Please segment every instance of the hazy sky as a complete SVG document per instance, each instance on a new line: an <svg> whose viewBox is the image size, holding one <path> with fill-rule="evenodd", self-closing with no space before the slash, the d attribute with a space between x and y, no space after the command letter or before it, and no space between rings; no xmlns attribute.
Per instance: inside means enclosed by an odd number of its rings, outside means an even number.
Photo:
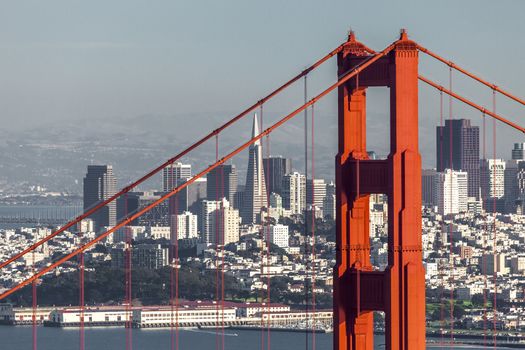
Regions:
<svg viewBox="0 0 525 350"><path fill-rule="evenodd" d="M57 0L12 1L0 0L0 127L6 129L27 127L43 121L74 120L89 118L130 118L145 114L174 115L197 113L235 112L250 104L344 40L350 27L356 31L359 38L373 48L381 49L397 37L400 28L407 28L411 38L520 95L525 97L525 41L522 37L525 33L525 1L521 0L357 1L266 0L262 1L203 0L199 1L155 0L105 0L101 1ZM446 67L422 64L426 75L439 80L447 77ZM329 81L335 77L334 63L321 73L320 81ZM507 110L518 121L525 110L509 106ZM422 102L435 105L437 100L429 98L427 89L421 93ZM327 114L335 111L334 102L323 105ZM435 115L435 110L421 112Z"/></svg>

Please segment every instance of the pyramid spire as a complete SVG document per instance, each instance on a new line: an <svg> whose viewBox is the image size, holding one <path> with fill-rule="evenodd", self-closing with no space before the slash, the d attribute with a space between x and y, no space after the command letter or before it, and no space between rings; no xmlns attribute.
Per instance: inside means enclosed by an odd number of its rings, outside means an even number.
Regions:
<svg viewBox="0 0 525 350"><path fill-rule="evenodd" d="M252 128L252 138L256 137L260 133L259 129L259 125L257 115L257 113L255 113L254 116ZM260 145L260 140L258 140L251 145Z"/></svg>
<svg viewBox="0 0 525 350"><path fill-rule="evenodd" d="M262 155L262 145L260 139L251 144L249 148L249 155L245 188L244 193L244 203L241 209L241 214L244 223L253 223L261 219L259 218L262 207L267 207L267 197ZM252 138L257 137L260 133L260 129L257 114L254 114L252 129Z"/></svg>

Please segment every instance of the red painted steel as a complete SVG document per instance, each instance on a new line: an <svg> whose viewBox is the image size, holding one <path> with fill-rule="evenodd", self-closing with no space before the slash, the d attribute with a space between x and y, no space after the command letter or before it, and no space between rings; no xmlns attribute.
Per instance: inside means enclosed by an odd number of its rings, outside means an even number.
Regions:
<svg viewBox="0 0 525 350"><path fill-rule="evenodd" d="M316 208L313 206L311 216L311 232L312 246L311 251L312 289L312 325L311 329L312 335L312 350L316 350L316 291L315 293L316 285L316 268L315 261L316 257L315 242L315 228L316 223L315 210ZM311 198L312 205L316 202L314 183L315 177L315 112L314 114L315 105L312 105L311 110L311 177L312 181Z"/></svg>
<svg viewBox="0 0 525 350"><path fill-rule="evenodd" d="M84 319L85 315L84 308L85 303L84 284L85 261L84 256L84 252L81 252L78 257L79 279L79 340L79 350L85 350L85 324ZM79 242L82 242L83 233L84 232L80 231L78 237L79 235Z"/></svg>
<svg viewBox="0 0 525 350"><path fill-rule="evenodd" d="M418 147L418 52L416 44L408 39L403 31L400 40L395 43L392 51L372 65L365 71L339 87L339 152L336 158L337 212L336 218L337 260L334 270L334 350L373 350L373 311L384 310L386 319L386 349L425 349L425 277L422 262L421 227L421 162ZM390 154L386 160L369 160L366 147L366 89L370 86L386 86L390 88L390 149ZM373 271L370 262L369 223L369 196L373 193L384 193L388 195L388 241L389 247L388 266L384 272ZM345 46L338 56L338 68L340 73L370 56L351 33Z"/></svg>

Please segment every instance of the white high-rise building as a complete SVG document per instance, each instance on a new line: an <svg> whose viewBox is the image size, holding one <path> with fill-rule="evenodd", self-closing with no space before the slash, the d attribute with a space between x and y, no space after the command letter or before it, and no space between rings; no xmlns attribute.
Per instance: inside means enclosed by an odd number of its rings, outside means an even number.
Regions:
<svg viewBox="0 0 525 350"><path fill-rule="evenodd" d="M505 193L505 172L506 164L505 160L501 159L481 159L480 174L480 178L482 199L485 201L489 199L494 198L499 199L503 197Z"/></svg>
<svg viewBox="0 0 525 350"><path fill-rule="evenodd" d="M278 246L282 248L287 248L289 245L289 227L281 224L276 224L278 225L273 225L265 226L264 229L265 236L264 239L267 240L273 244Z"/></svg>
<svg viewBox="0 0 525 350"><path fill-rule="evenodd" d="M219 201L213 201L205 200L202 202L201 223L201 233L203 241L208 244L215 244L226 245L230 243L238 242L240 237L239 230L240 219L238 210L233 208L230 204L229 201L224 198Z"/></svg>
<svg viewBox="0 0 525 350"><path fill-rule="evenodd" d="M442 215L455 214L468 211L468 176L466 172L460 171L456 171L449 169L445 169L445 171L436 174L436 189L435 194L438 208L438 212Z"/></svg>
<svg viewBox="0 0 525 350"><path fill-rule="evenodd" d="M282 194L283 200L283 208L290 210L291 214L301 214L306 208L306 176L297 172L293 172L293 173L285 175L283 178Z"/></svg>
<svg viewBox="0 0 525 350"><path fill-rule="evenodd" d="M219 244L225 245L238 242L240 238L240 219L239 210L235 209L229 204L221 208L221 214L222 220L219 227Z"/></svg>
<svg viewBox="0 0 525 350"><path fill-rule="evenodd" d="M173 164L172 164L163 169L163 191L165 192L169 191L178 185L178 180L186 178L191 178L191 164L183 164L178 162Z"/></svg>
<svg viewBox="0 0 525 350"><path fill-rule="evenodd" d="M171 223L172 237L176 237L177 240L184 239L190 239L198 237L198 227L197 229L198 221L197 223L198 217L187 210L181 214L177 215L171 215Z"/></svg>
<svg viewBox="0 0 525 350"><path fill-rule="evenodd" d="M314 205L319 208L323 208L323 202L326 195L326 191L327 185L324 179L308 179L306 184L307 198L306 197L307 204Z"/></svg>

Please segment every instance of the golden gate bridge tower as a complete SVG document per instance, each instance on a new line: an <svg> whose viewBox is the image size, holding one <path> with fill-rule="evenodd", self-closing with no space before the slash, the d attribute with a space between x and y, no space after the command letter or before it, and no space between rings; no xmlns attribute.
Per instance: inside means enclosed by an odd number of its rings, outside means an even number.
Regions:
<svg viewBox="0 0 525 350"><path fill-rule="evenodd" d="M384 311L386 323L386 349L425 349L425 273L422 260L421 225L421 161L418 146L418 49L416 44L408 39L406 32L402 30L401 37L392 50L353 78L338 88L338 153L336 158L337 214L337 261L334 273L334 350L373 350L373 311ZM366 132L366 91L368 87L388 87L390 91L390 154L386 160L370 160L367 155ZM369 195L377 193L386 194L388 198L388 267L383 271L373 271L370 262L369 217ZM375 52L356 40L352 31L343 48L338 54L338 75L343 74L370 58Z"/></svg>

